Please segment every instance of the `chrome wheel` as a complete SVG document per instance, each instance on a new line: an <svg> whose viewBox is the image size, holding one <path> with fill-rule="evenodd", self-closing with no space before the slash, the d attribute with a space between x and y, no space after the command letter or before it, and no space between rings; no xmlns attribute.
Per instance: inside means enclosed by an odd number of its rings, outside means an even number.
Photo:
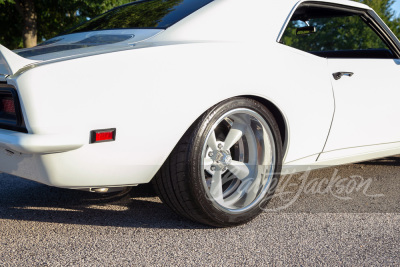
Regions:
<svg viewBox="0 0 400 267"><path fill-rule="evenodd" d="M235 97L219 103L202 114L191 126L180 140L158 173L153 181L155 188L163 202L167 203L176 213L201 223L218 227L235 226L249 222L263 211L273 195L279 180L282 161L282 141L279 126L271 112L261 103L252 99L241 97Z"/></svg>
<svg viewBox="0 0 400 267"><path fill-rule="evenodd" d="M229 213L242 213L253 208L255 205L259 204L268 192L275 171L276 159L275 141L269 125L263 117L253 110L242 108L229 111L222 116L213 125L206 138L202 154L202 173L203 183L209 198L217 208Z"/></svg>

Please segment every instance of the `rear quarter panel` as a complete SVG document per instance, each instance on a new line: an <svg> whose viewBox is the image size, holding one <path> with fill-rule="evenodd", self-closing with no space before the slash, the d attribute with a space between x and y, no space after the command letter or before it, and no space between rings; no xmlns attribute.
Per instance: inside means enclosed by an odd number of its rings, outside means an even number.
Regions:
<svg viewBox="0 0 400 267"><path fill-rule="evenodd" d="M102 180L102 184L107 184L111 176L119 176L112 182L120 184L143 183L151 179L184 133L201 114L214 105L228 98L245 95L260 96L274 103L284 114L289 126L286 162L320 153L327 137L333 113L333 97L326 71L326 63L324 59L300 53L288 47L277 44L268 48L262 45L251 46L241 43L192 43L130 50L46 64L32 69L22 74L13 81L18 88L29 132L42 134L63 133L72 133L87 137L88 142L83 148L51 157L43 156L45 164L50 171L55 168L57 173L62 176L61 168L76 168L76 174L69 177L71 184L82 184L82 167L89 176L93 168L100 168L97 179ZM117 142L99 144L89 144L89 134L92 129L117 128ZM57 162L69 162L68 166L57 166Z"/></svg>

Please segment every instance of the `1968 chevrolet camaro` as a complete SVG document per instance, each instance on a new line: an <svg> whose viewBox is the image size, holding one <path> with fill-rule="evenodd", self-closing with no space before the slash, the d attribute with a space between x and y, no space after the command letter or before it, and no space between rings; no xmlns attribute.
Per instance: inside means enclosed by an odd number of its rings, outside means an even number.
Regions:
<svg viewBox="0 0 400 267"><path fill-rule="evenodd" d="M118 7L33 48L11 51L0 45L0 171L56 187L102 191L152 182L163 201L179 214L202 223L220 227L238 225L249 221L262 212L272 195L281 171L296 172L392 155L400 153L400 123L395 123L400 115L399 90L395 85L400 74L400 42L373 10L363 4L342 0L213 0L144 0Z"/></svg>

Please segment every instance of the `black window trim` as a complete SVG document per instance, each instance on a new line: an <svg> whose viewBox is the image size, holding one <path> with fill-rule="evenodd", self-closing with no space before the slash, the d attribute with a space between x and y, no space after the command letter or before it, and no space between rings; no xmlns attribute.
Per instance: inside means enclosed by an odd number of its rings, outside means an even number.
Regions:
<svg viewBox="0 0 400 267"><path fill-rule="evenodd" d="M334 10L351 12L360 16L382 40L385 43L396 58L396 59L400 59L400 51L399 42L394 40L390 34L390 30L386 24L382 20L379 16L374 13L370 12L369 10L355 7L347 6L342 5L333 3L325 3L314 1L308 1L300 4L301 5L296 6L294 11L289 20L290 21L297 10L301 7L311 7L330 8ZM288 24L287 24L282 32L278 42L281 43L283 37L283 33L287 30Z"/></svg>

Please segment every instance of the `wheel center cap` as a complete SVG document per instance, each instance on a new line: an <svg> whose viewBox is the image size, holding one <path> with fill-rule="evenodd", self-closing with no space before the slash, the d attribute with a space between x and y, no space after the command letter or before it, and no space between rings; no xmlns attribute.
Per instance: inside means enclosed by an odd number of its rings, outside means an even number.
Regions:
<svg viewBox="0 0 400 267"><path fill-rule="evenodd" d="M229 166L232 162L232 158L228 151L218 151L216 156L215 161L218 163L216 164L220 164L226 167L227 166Z"/></svg>

